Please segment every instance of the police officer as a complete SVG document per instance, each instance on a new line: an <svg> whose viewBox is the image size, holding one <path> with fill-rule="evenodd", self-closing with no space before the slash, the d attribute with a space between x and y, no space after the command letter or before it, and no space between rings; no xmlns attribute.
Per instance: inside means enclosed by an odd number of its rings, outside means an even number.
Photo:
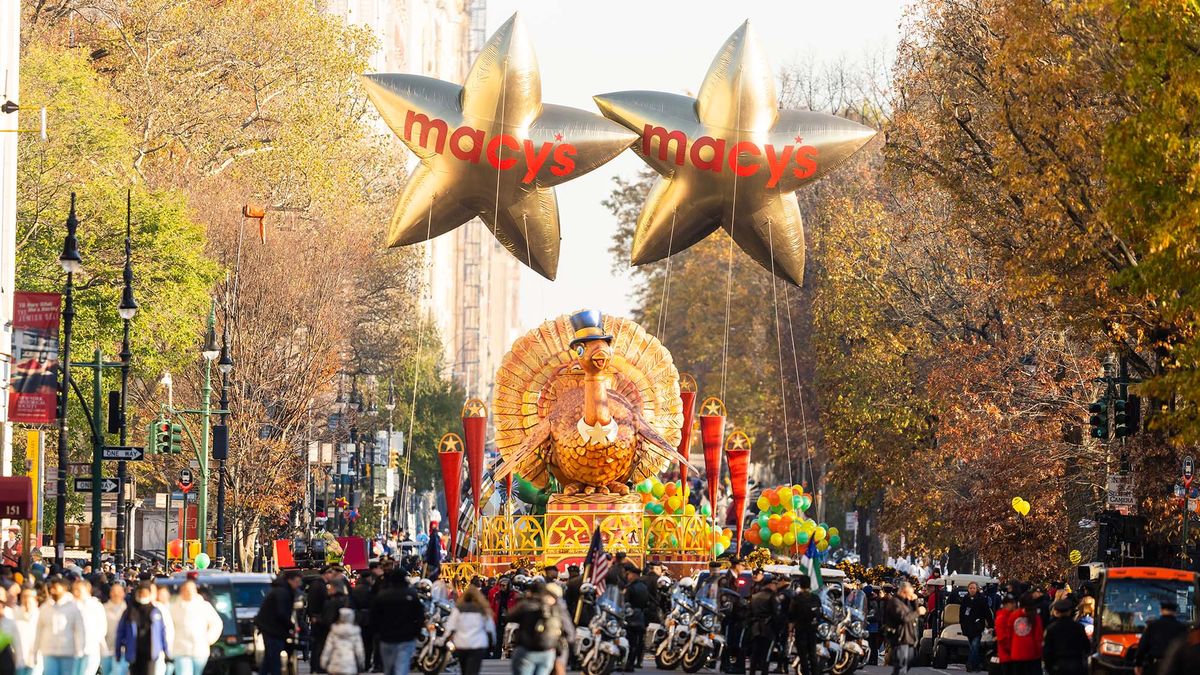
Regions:
<svg viewBox="0 0 1200 675"><path fill-rule="evenodd" d="M742 574L745 570L745 565L738 558L732 558L730 570L718 582L722 593L720 602L723 608L723 629L725 633L727 647L723 657L722 672L732 675L743 675L745 671L745 658L743 648L743 636L745 632L746 614L746 597L742 596L743 586Z"/></svg>
<svg viewBox="0 0 1200 675"><path fill-rule="evenodd" d="M817 644L816 630L821 611L821 601L811 590L811 578L807 575L799 575L798 580L799 590L795 594L791 602L790 615L794 631L794 641L800 664L800 675L818 675L816 650Z"/></svg>
<svg viewBox="0 0 1200 675"><path fill-rule="evenodd" d="M645 650L645 634L647 625L657 619L657 605L654 598L641 575L641 571L634 563L630 562L625 564L625 602L630 611L627 615L626 628L629 645L628 661L625 665L625 672L632 672L641 666Z"/></svg>
<svg viewBox="0 0 1200 675"><path fill-rule="evenodd" d="M760 672L764 675L768 675L771 642L774 638L775 621L777 610L777 601L773 579L764 576L749 601L749 615L748 619L751 650L751 660L750 675L756 675Z"/></svg>
<svg viewBox="0 0 1200 675"><path fill-rule="evenodd" d="M1161 609L1161 617L1149 622L1141 637L1135 656L1135 675L1157 675L1159 662L1165 657L1168 649L1175 640L1187 632L1187 626L1177 618L1178 604L1172 600L1163 600L1160 605Z"/></svg>

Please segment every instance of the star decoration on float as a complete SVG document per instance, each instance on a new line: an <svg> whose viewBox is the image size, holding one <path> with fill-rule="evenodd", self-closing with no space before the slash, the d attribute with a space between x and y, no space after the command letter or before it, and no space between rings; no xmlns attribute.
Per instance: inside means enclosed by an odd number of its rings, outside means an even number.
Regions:
<svg viewBox="0 0 1200 675"><path fill-rule="evenodd" d="M547 278L554 279L558 266L560 229L554 186L589 172L618 155L637 138L620 125L583 110L542 103L538 62L522 23L515 13L488 41L475 60L463 85L409 74L373 74L364 76L366 92L390 128L419 159L399 198L387 235L388 246L410 245L437 237L479 216L499 242L519 260Z"/></svg>
<svg viewBox="0 0 1200 675"><path fill-rule="evenodd" d="M439 452L454 452L461 449L462 441L458 436L452 433L448 433L443 436L439 444Z"/></svg>
<svg viewBox="0 0 1200 675"><path fill-rule="evenodd" d="M658 261L700 242L719 227L725 229L749 256L784 279L798 285L803 279L805 248L802 222L794 190L824 176L875 136L875 130L841 117L809 111L779 109L773 74L747 22L729 37L712 63L696 98L650 90L617 92L593 97L603 115L640 134L633 150L661 176L648 197L636 224L632 252L634 266Z"/></svg>

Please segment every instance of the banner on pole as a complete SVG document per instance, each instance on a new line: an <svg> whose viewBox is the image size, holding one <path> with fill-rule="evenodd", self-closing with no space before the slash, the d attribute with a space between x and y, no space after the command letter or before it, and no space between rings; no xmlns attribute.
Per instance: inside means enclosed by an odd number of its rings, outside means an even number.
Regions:
<svg viewBox="0 0 1200 675"><path fill-rule="evenodd" d="M61 295L54 293L15 292L13 304L12 348L13 360L9 394L9 421L28 424L52 424L57 418L58 361L59 357L59 325L61 309Z"/></svg>

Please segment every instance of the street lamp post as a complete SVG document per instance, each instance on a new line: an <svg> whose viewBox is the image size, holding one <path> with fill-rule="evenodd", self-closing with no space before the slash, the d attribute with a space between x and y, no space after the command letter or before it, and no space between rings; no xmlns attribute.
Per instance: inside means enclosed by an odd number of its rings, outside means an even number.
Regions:
<svg viewBox="0 0 1200 675"><path fill-rule="evenodd" d="M78 225L75 208L76 195L72 192L70 209L66 224L68 231L59 262L66 275L64 295L63 324L63 338L60 367L62 372L58 403L59 425L55 538L55 564L61 571L65 563L65 521L67 504L68 432L67 410L70 387L70 343L75 313L73 295L73 277L82 267L76 232Z"/></svg>
<svg viewBox="0 0 1200 675"><path fill-rule="evenodd" d="M216 525L216 541L215 552L217 560L223 560L224 556L225 530L226 470L228 446L228 422L230 411L228 397L229 376L233 368L233 364L228 343L228 329L227 324L223 336L218 368L221 373L222 383L220 401L220 412L225 430L225 438L226 446L223 453L219 459Z"/></svg>
<svg viewBox="0 0 1200 675"><path fill-rule="evenodd" d="M118 310L123 323L123 338L120 356L120 369L121 377L119 423L120 445L124 447L127 443L128 420L127 414L128 382L132 355L130 347L130 336L131 322L138 308L133 292L133 277L131 261L131 197L127 191L127 217L125 239L125 263L123 273L123 286L122 297ZM127 478L127 464L125 460L119 460L118 467L117 524L116 539L116 565L118 572L126 565L127 537L126 488Z"/></svg>
<svg viewBox="0 0 1200 675"><path fill-rule="evenodd" d="M384 408L388 411L388 432L386 444L387 452L386 456L389 467L392 463L391 459L393 430L393 414L396 407L395 391L392 381L389 377L388 398ZM395 468L390 472L385 473L385 494L391 492L392 498L388 499L385 511L385 526L383 534L386 538L390 533L394 507L396 489L393 485Z"/></svg>
<svg viewBox="0 0 1200 675"><path fill-rule="evenodd" d="M203 420L201 445L197 452L201 477L197 519L199 532L200 550L207 552L207 530L208 484L210 477L209 466L211 419L211 400L212 388L211 373L213 361L221 354L215 335L216 306L214 301L211 306L207 324L206 336L202 351L204 362L203 408L200 412Z"/></svg>

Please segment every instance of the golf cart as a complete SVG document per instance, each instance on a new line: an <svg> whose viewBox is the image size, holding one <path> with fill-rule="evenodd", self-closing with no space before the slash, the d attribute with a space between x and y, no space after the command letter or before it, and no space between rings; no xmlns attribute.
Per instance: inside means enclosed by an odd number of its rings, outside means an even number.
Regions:
<svg viewBox="0 0 1200 675"><path fill-rule="evenodd" d="M969 652L969 641L962 633L960 622L961 601L967 594L967 588L970 583L977 583L982 594L986 586L999 584L997 579L982 575L956 573L927 581L925 587L937 589L937 599L934 611L927 615L918 648L917 663L932 665L936 669L945 669L949 663L966 664ZM994 628L986 628L982 636L980 650L980 663L987 664L996 646Z"/></svg>

